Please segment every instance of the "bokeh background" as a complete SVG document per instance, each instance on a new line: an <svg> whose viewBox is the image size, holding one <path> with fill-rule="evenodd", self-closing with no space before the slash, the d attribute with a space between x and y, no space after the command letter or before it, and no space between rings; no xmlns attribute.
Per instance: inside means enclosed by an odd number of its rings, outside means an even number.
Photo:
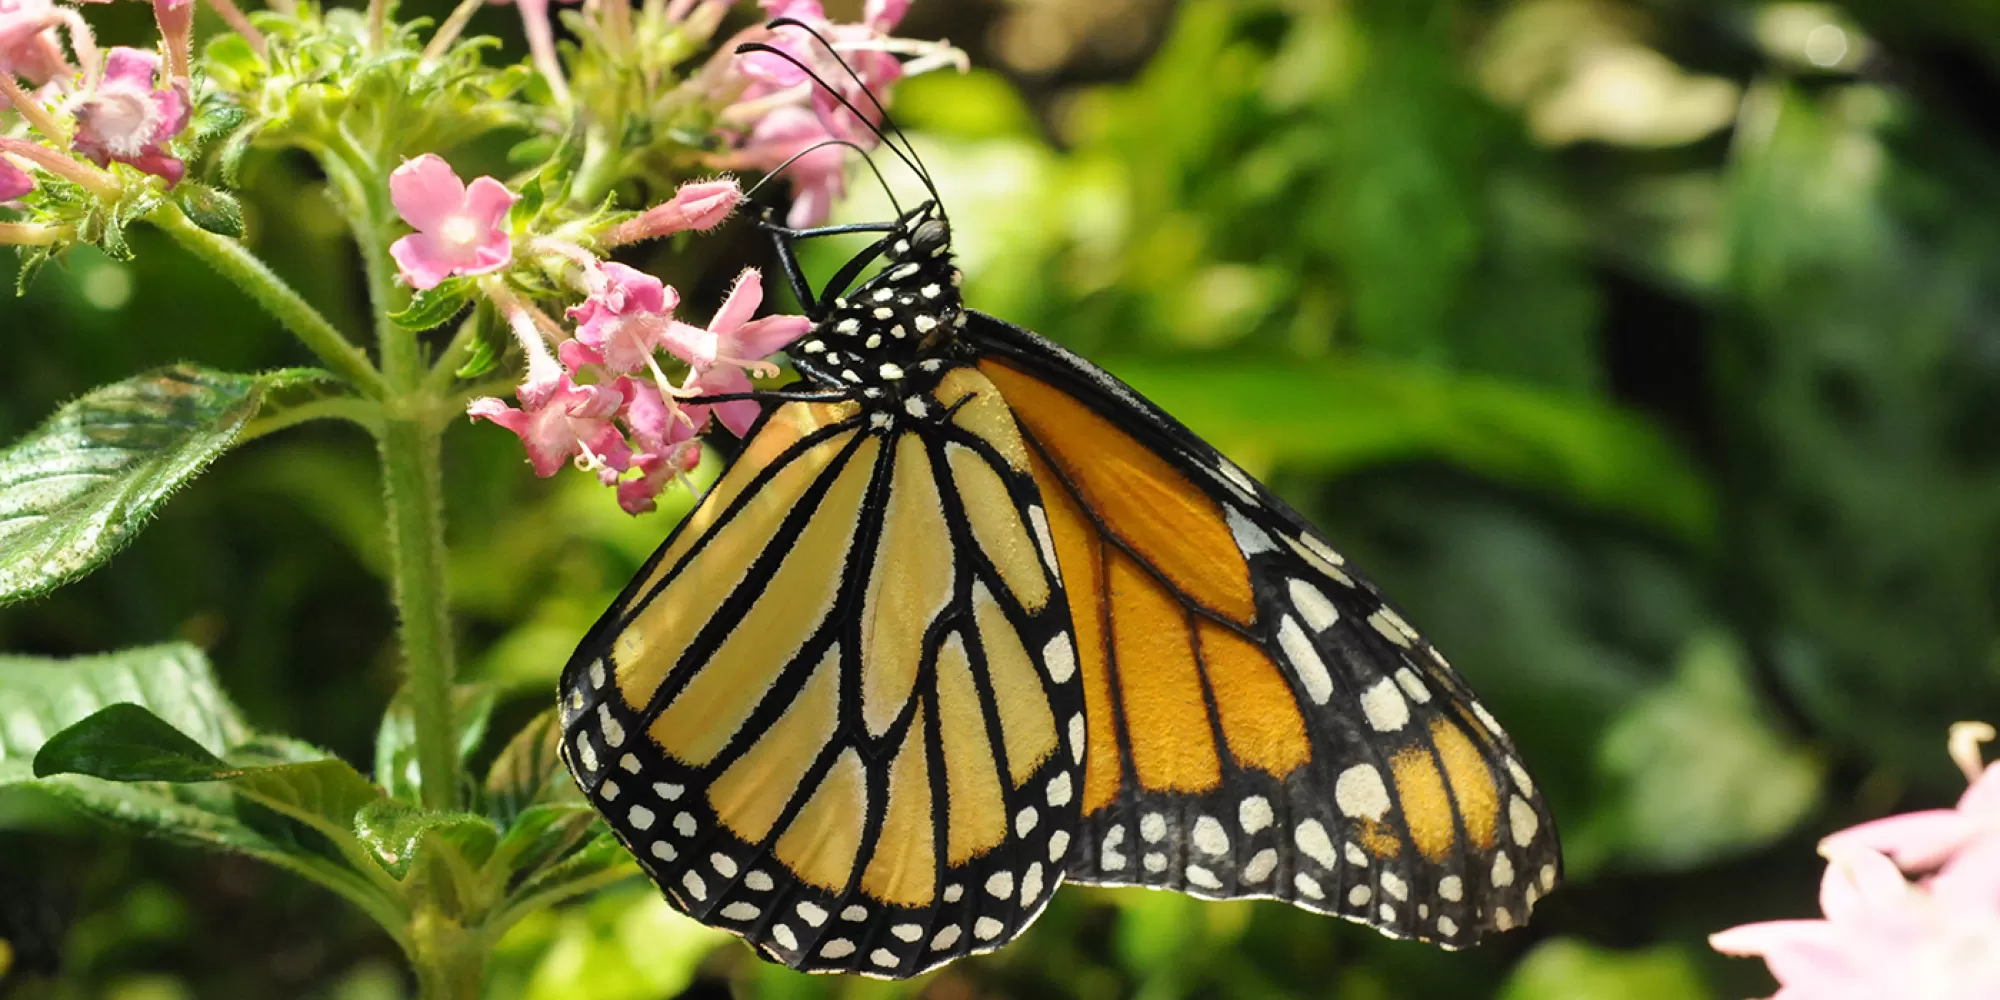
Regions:
<svg viewBox="0 0 2000 1000"><path fill-rule="evenodd" d="M527 920L502 945L493 998L640 1000L674 997L1251 997L1703 1000L1768 994L1761 967L1709 953L1704 935L1749 920L1816 913L1817 837L1863 818L1950 802L1964 784L1943 753L1947 725L2000 711L2000 14L1981 0L1858 0L1845 4L1643 0L919 0L902 33L963 44L979 69L907 83L897 104L949 202L975 305L1063 340L1129 380L1293 501L1401 602L1507 722L1554 806L1570 874L1525 930L1452 955L1269 903L1207 904L1169 894L1068 888L1018 944L908 985L795 976L672 914L642 882ZM395 680L372 450L351 427L309 427L230 454L109 567L48 599L0 611L0 650L64 655L181 638L203 645L250 718L364 761ZM391 942L332 896L256 863L137 841L20 791L0 799L0 934L13 954L0 994L29 998L398 1000L409 988ZM535 480L510 435L467 424L447 441L457 619L470 675L505 686L498 733L540 711L575 640L686 506L631 520L582 475ZM130 265L82 251L0 308L0 438L18 437L61 401L142 368L183 359L239 371L306 361L240 294L145 231ZM358 327L359 270L309 164L267 157L248 170L252 243L339 322ZM636 259L709 304L765 249L741 227ZM144 5L103 9L112 40L145 38ZM503 7L474 24L518 44L518 21ZM876 214L880 197L863 191L846 213Z"/></svg>

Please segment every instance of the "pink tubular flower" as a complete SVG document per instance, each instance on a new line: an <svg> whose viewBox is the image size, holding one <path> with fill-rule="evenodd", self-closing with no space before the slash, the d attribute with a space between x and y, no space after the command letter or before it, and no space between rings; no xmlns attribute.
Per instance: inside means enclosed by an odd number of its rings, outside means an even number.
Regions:
<svg viewBox="0 0 2000 1000"><path fill-rule="evenodd" d="M33 177L4 157L0 157L0 202L11 201L24 196L34 189Z"/></svg>
<svg viewBox="0 0 2000 1000"><path fill-rule="evenodd" d="M874 129L882 116L877 101L886 101L889 88L902 77L951 64L964 68L964 55L946 44L894 38L889 35L908 10L909 0L868 0L861 23L831 23L818 0L760 0L768 15L799 20L812 34L795 26L780 26L762 40L780 53L751 51L736 58L737 102L724 112L725 120L744 127L736 150L717 158L718 165L770 171L817 145L838 139L869 150L879 142ZM796 228L817 225L826 218L832 203L842 192L843 149L831 145L822 152L813 152L787 168L796 198L787 221ZM899 54L913 57L907 65L898 59ZM806 67L820 78L815 84Z"/></svg>
<svg viewBox="0 0 2000 1000"><path fill-rule="evenodd" d="M811 327L811 321L804 316L768 316L756 319L751 318L762 304L763 290L761 274L754 268L744 270L706 329L675 321L667 333L665 347L690 365L700 374L719 364L748 368L768 367L761 360L795 340Z"/></svg>
<svg viewBox="0 0 2000 1000"><path fill-rule="evenodd" d="M603 365L612 372L623 374L645 370L670 322L672 309L678 304L678 294L656 278L617 262L601 263L589 280L596 288L583 303L568 310L568 317L579 324L574 339L561 344L558 353L565 364L575 367L587 364Z"/></svg>
<svg viewBox="0 0 2000 1000"><path fill-rule="evenodd" d="M396 240L389 250L406 282L417 290L429 290L451 275L478 275L500 270L512 257L512 241L503 224L516 196L497 180L484 175L465 185L446 161L434 154L425 154L398 167L390 176L391 199L403 220L419 231Z"/></svg>
<svg viewBox="0 0 2000 1000"><path fill-rule="evenodd" d="M52 28L63 20L51 0L0 0L0 73L21 76L37 86L63 74L68 66Z"/></svg>
<svg viewBox="0 0 2000 1000"><path fill-rule="evenodd" d="M165 179L171 187L185 174L185 164L168 152L166 144L187 126L192 112L185 88L176 82L164 87L155 87L161 60L156 54L127 47L113 47L106 58L104 70L95 87L73 102L71 109L77 123L74 147L101 167L114 159Z"/></svg>
<svg viewBox="0 0 2000 1000"><path fill-rule="evenodd" d="M1793 920L1744 925L1711 936L1711 946L1726 954L1763 957L1781 988L1772 1000L1872 1000L1879 997L1906 997L1912 1000L1982 1000L2000 996L2000 763L1981 766L1977 745L1994 737L1992 726L1963 722L1952 729L1952 750L1973 783L1956 808L1886 818L1837 833L1823 840L1820 851L1830 860L1821 891L1824 920Z"/></svg>
<svg viewBox="0 0 2000 1000"><path fill-rule="evenodd" d="M602 243L607 247L667 236L688 230L706 231L720 224L743 200L742 191L734 179L724 178L711 181L692 182L682 185L672 198L613 228L603 236Z"/></svg>
<svg viewBox="0 0 2000 1000"><path fill-rule="evenodd" d="M576 385L565 375L544 404L516 410L498 399L487 397L472 401L467 412L473 419L486 419L516 434L522 441L537 476L547 478L572 459L578 456L608 484L617 482L618 473L630 467L631 455L623 436L611 421L625 401L615 388Z"/></svg>

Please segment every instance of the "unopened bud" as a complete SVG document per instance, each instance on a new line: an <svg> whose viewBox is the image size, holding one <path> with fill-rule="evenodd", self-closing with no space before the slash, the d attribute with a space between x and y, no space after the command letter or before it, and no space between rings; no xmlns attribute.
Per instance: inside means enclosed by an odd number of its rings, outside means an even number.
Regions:
<svg viewBox="0 0 2000 1000"><path fill-rule="evenodd" d="M678 189L673 198L609 230L603 237L603 244L608 247L662 237L689 230L708 230L721 223L743 201L743 194L734 179L686 183Z"/></svg>

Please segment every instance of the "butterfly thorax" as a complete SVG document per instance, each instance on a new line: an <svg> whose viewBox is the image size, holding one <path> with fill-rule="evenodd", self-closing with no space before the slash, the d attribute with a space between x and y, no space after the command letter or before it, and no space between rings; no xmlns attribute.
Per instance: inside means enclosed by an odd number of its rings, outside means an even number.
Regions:
<svg viewBox="0 0 2000 1000"><path fill-rule="evenodd" d="M962 274L954 264L948 224L921 210L905 217L879 247L882 269L832 301L832 307L792 350L795 366L807 379L866 398L893 402L935 380L921 377L942 367L967 319L961 295Z"/></svg>

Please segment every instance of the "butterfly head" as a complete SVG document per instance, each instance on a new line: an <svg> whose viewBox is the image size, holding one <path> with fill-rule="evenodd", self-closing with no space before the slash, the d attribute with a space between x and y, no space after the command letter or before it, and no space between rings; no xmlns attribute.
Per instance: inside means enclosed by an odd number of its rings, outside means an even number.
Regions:
<svg viewBox="0 0 2000 1000"><path fill-rule="evenodd" d="M920 374L939 367L925 363L947 354L967 319L960 291L962 274L954 263L949 222L933 202L899 216L892 230L868 253L880 255L882 268L832 301L832 306L792 352L798 369L815 381L853 391L867 398L899 397L919 388Z"/></svg>

